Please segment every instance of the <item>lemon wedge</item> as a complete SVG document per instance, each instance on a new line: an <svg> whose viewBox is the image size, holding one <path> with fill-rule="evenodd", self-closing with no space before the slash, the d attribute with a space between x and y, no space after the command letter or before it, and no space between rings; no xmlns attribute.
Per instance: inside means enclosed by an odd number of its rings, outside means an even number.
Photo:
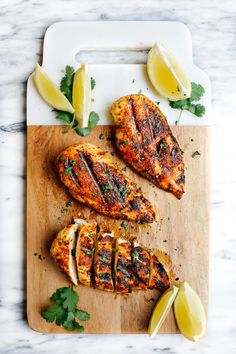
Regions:
<svg viewBox="0 0 236 354"><path fill-rule="evenodd" d="M171 308L176 296L178 292L178 287L174 286L170 288L162 294L155 307L151 316L150 323L149 321L148 333L151 338L154 338L167 316Z"/></svg>
<svg viewBox="0 0 236 354"><path fill-rule="evenodd" d="M165 98L172 101L182 100L187 98L191 96L191 84L187 76L182 69L177 61L173 56L171 52L167 51L163 46L158 44L154 44L148 54L147 66L147 70L149 78L152 84L158 93Z"/></svg>
<svg viewBox="0 0 236 354"><path fill-rule="evenodd" d="M87 65L83 64L82 64L80 68L76 71L73 82L72 98L72 102L73 106L75 109L75 117L77 121L79 124L80 128L84 128L88 126L88 122L89 118L91 103L91 78L88 72Z"/></svg>
<svg viewBox="0 0 236 354"><path fill-rule="evenodd" d="M201 300L197 294L190 286L186 281L181 286L174 302L174 310L175 316L179 329L184 336L190 340L195 342L201 339L205 335L207 323L206 316Z"/></svg>
<svg viewBox="0 0 236 354"><path fill-rule="evenodd" d="M59 110L69 112L73 114L74 113L74 109L68 100L54 83L40 66L39 64L36 64L36 68L34 74L34 79L35 85L40 95L47 104Z"/></svg>

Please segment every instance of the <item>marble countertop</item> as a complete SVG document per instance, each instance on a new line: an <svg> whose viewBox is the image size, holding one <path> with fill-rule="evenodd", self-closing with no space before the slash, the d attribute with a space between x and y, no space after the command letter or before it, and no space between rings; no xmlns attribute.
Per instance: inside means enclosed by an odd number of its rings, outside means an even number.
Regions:
<svg viewBox="0 0 236 354"><path fill-rule="evenodd" d="M235 43L236 29L236 2L232 0L181 0L177 1L171 0L131 0L127 1L95 0L58 0L50 3L45 0L1 0L0 15L0 88L1 112L0 129L0 154L1 158L0 171L0 241L1 247L0 270L0 353L49 353L55 351L59 353L90 353L99 352L112 354L125 353L161 353L172 354L199 353L230 354L236 352L236 322L235 309L236 287L236 204L234 194L236 178L231 168L236 159L236 152L231 145L235 138L236 121L235 117L236 51ZM209 323L207 336L202 342L197 344L187 341L180 335L160 335L151 341L147 335L47 335L32 331L27 325L25 307L25 157L26 150L25 119L25 98L27 78L34 68L36 61L41 62L43 36L47 27L53 23L62 20L172 20L184 22L192 32L194 62L209 74L212 83L213 103L211 145L211 233L210 266Z"/></svg>

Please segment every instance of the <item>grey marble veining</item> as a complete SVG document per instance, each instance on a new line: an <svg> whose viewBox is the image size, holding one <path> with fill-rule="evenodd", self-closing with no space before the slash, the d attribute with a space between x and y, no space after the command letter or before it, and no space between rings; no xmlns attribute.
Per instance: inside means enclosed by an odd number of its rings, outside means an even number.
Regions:
<svg viewBox="0 0 236 354"><path fill-rule="evenodd" d="M0 95L1 107L0 130L0 213L1 217L0 232L1 255L0 260L0 353L16 353L20 354L37 353L93 353L98 352L114 354L123 353L137 354L150 353L176 354L195 353L231 354L236 352L236 322L235 309L236 287L236 206L235 189L236 181L235 172L236 151L234 147L236 123L235 113L236 99L235 89L236 81L236 2L232 0L178 0L162 0L158 1L150 0L109 1L105 0L58 0L54 2L43 0L0 0ZM194 62L208 73L212 81L213 103L211 147L211 232L209 322L207 337L201 343L195 344L187 341L179 335L161 335L152 340L145 335L46 335L34 332L27 325L25 311L25 256L24 219L25 197L25 101L26 79L33 70L36 62L41 60L43 35L47 27L53 23L62 20L172 20L181 21L188 25L192 34Z"/></svg>

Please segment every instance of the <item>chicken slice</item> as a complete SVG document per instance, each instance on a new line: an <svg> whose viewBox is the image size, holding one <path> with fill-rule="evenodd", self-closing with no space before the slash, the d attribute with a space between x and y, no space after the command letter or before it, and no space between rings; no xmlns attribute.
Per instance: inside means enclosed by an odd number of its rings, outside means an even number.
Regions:
<svg viewBox="0 0 236 354"><path fill-rule="evenodd" d="M132 265L133 275L133 284L132 289L137 290L146 290L148 286L149 282L150 268L150 253L141 245L136 241L134 241L131 256L132 254L132 259L133 267Z"/></svg>
<svg viewBox="0 0 236 354"><path fill-rule="evenodd" d="M109 231L105 228L101 228L97 237L97 242L95 247L94 262L94 269L95 283L97 288L101 290L109 291L113 292L114 288L112 276L113 274L112 269L113 253L114 233Z"/></svg>
<svg viewBox="0 0 236 354"><path fill-rule="evenodd" d="M56 236L51 246L50 250L50 254L58 264L64 272L68 275L71 280L73 284L78 285L78 279L76 267L75 252L77 232L80 228L84 221L79 220L79 222L68 226L62 229Z"/></svg>
<svg viewBox="0 0 236 354"><path fill-rule="evenodd" d="M82 226L78 233L77 243L76 248L76 258L78 277L79 282L87 286L91 286L91 273L92 269L94 252L94 248L96 240L97 225L94 221L93 223L87 223Z"/></svg>
<svg viewBox="0 0 236 354"><path fill-rule="evenodd" d="M162 292L166 291L170 286L170 282L169 277L163 265L153 253L151 253L150 272L149 285L147 286L151 289L157 289Z"/></svg>
<svg viewBox="0 0 236 354"><path fill-rule="evenodd" d="M115 272L115 291L118 293L127 293L131 292L132 288L133 281L132 270L132 261L131 257L132 243L129 241L121 238L117 238L116 242L115 253L114 274Z"/></svg>

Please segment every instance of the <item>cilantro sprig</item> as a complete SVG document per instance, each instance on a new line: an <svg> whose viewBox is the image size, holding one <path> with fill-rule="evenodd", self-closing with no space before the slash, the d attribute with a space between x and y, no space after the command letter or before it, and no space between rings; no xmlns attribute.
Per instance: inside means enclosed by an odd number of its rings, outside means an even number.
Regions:
<svg viewBox="0 0 236 354"><path fill-rule="evenodd" d="M61 80L60 84L60 88L61 92L65 95L70 102L72 102L72 90L73 80L75 72L73 67L69 66L66 66L65 70L65 74L63 78Z"/></svg>
<svg viewBox="0 0 236 354"><path fill-rule="evenodd" d="M186 110L190 112L198 117L202 117L205 113L205 106L202 105L198 103L198 104L192 103L199 101L204 94L205 90L202 85L192 82L191 85L192 90L191 92L191 96L188 98L184 100L174 101L170 101L169 104L172 108L177 109L181 109L181 111ZM177 125L180 118L176 121L176 125Z"/></svg>
<svg viewBox="0 0 236 354"><path fill-rule="evenodd" d="M56 119L58 119L62 121L68 125L68 128L66 132L73 130L79 135L84 137L85 136L89 135L92 129L95 128L99 120L99 115L95 112L90 112L88 123L88 127L82 128L80 128L76 120L74 115L68 112L62 111L55 109L52 110L56 113ZM62 93L66 96L68 100L72 103L72 92L73 82L75 71L73 67L71 66L66 66L65 71L65 73L61 80L60 85L60 89ZM91 77L91 89L92 91L95 87L96 83L95 79Z"/></svg>
<svg viewBox="0 0 236 354"><path fill-rule="evenodd" d="M79 332L84 332L84 327L76 320L85 321L90 320L90 315L85 311L77 309L77 305L79 300L79 295L74 291L72 287L64 287L63 288L59 288L56 292L52 294L51 298L50 298L53 304L46 308L41 314L46 321L50 323L55 322L59 326L63 326L66 330L71 331L75 330Z"/></svg>

